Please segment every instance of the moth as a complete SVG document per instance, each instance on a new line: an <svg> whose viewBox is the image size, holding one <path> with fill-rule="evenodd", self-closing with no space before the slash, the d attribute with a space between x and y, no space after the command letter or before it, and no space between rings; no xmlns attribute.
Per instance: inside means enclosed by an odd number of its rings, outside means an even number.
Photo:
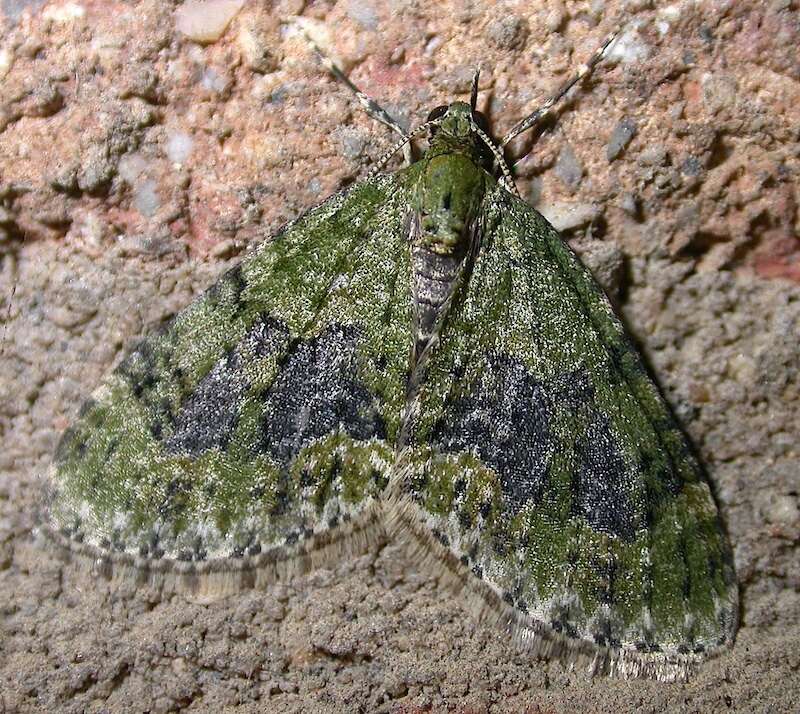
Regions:
<svg viewBox="0 0 800 714"><path fill-rule="evenodd" d="M591 670L625 677L684 678L698 660L731 642L736 628L737 595L731 555L707 479L604 294L552 226L517 194L501 148L541 120L560 97L605 55L610 38L583 68L539 109L495 143L477 106L477 74L469 101L439 107L410 135L368 97L357 95L371 113L403 135L377 168L422 133L429 136L423 157L392 173L374 172L283 227L157 333L140 342L93 393L59 443L49 476L42 530L71 553L94 562L97 571L154 585L223 594L265 585L388 538L410 541L420 556L460 581L463 604L485 620L499 624L534 657L558 656Z"/></svg>

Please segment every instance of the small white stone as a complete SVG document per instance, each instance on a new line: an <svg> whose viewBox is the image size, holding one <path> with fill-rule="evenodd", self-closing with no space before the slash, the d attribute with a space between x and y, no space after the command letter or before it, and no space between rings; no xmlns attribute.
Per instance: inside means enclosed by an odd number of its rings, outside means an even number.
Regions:
<svg viewBox="0 0 800 714"><path fill-rule="evenodd" d="M68 234L73 237L85 247L92 250L97 250L101 248L108 234L108 226L99 214L91 210L76 211Z"/></svg>
<svg viewBox="0 0 800 714"><path fill-rule="evenodd" d="M228 25L244 4L244 0L188 0L175 11L176 29L190 39L202 43L212 43L219 39L224 33Z"/></svg>
<svg viewBox="0 0 800 714"><path fill-rule="evenodd" d="M160 205L159 197L156 189L157 185L155 181L148 179L139 184L135 191L133 199L133 205L139 213L146 217L152 217L157 211Z"/></svg>
<svg viewBox="0 0 800 714"><path fill-rule="evenodd" d="M616 60L624 64L630 64L647 59L650 55L650 47L641 38L637 30L633 29L617 37L608 51L607 58L611 60Z"/></svg>
<svg viewBox="0 0 800 714"><path fill-rule="evenodd" d="M372 4L358 0L351 0L347 5L347 13L350 18L358 23L368 30L373 30L377 29L379 20L377 12Z"/></svg>
<svg viewBox="0 0 800 714"><path fill-rule="evenodd" d="M735 381L741 385L748 385L754 383L756 376L756 366L754 360L750 357L742 353L738 353L730 358L727 365L727 372Z"/></svg>
<svg viewBox="0 0 800 714"><path fill-rule="evenodd" d="M193 139L189 134L182 132L169 133L166 146L166 152L169 159L172 163L179 164L184 164L191 154L193 147Z"/></svg>
<svg viewBox="0 0 800 714"><path fill-rule="evenodd" d="M141 154L135 153L125 155L121 158L118 164L118 172L120 177L129 185L133 185L135 181L143 172L147 166L147 162Z"/></svg>
<svg viewBox="0 0 800 714"><path fill-rule="evenodd" d="M686 12L690 9L687 7L681 7L682 4L673 4L659 8L658 15L664 17L666 21L672 22L676 21L680 18L681 14ZM686 3L686 5L692 5L696 3L691 2L690 3Z"/></svg>
<svg viewBox="0 0 800 714"><path fill-rule="evenodd" d="M42 13L43 19L52 21L56 23L65 24L85 16L85 8L81 5L77 3L66 3L62 5L52 5L45 8Z"/></svg>
<svg viewBox="0 0 800 714"><path fill-rule="evenodd" d="M193 63L199 65L205 65L205 54L204 50L200 47L196 45L191 45L186 54L187 58Z"/></svg>
<svg viewBox="0 0 800 714"><path fill-rule="evenodd" d="M790 526L800 524L800 510L798 506L796 498L787 495L773 496L764 510L766 519L772 523Z"/></svg>
<svg viewBox="0 0 800 714"><path fill-rule="evenodd" d="M0 79L2 79L9 73L14 61L14 56L10 49L5 48L0 51Z"/></svg>
<svg viewBox="0 0 800 714"><path fill-rule="evenodd" d="M569 230L589 223L597 216L598 210L597 205L585 203L561 202L557 201L537 206L537 210L559 231Z"/></svg>
<svg viewBox="0 0 800 714"><path fill-rule="evenodd" d="M203 73L201 80L201 83L204 88L215 93L220 94L224 92L228 86L228 79L212 68L207 68Z"/></svg>
<svg viewBox="0 0 800 714"><path fill-rule="evenodd" d="M434 35L426 44L423 51L426 56L429 56L433 54L441 47L444 42L443 38L438 35Z"/></svg>

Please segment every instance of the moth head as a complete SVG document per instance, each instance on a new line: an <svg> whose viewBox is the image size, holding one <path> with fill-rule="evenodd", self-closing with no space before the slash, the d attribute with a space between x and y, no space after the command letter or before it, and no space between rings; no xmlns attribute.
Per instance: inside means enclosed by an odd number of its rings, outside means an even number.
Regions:
<svg viewBox="0 0 800 714"><path fill-rule="evenodd" d="M429 141L444 140L444 144L449 146L458 145L465 147L470 147L482 163L491 163L491 150L488 123L484 114L474 109L471 104L463 102L454 102L448 105L442 105L433 109L427 118L426 125L430 125L429 132Z"/></svg>
<svg viewBox="0 0 800 714"><path fill-rule="evenodd" d="M427 122L436 122L431 128L431 135L441 132L457 139L467 139L473 132L473 128L476 124L486 131L486 120L483 114L474 110L470 105L464 102L454 102L448 105L442 105L433 109L427 118Z"/></svg>

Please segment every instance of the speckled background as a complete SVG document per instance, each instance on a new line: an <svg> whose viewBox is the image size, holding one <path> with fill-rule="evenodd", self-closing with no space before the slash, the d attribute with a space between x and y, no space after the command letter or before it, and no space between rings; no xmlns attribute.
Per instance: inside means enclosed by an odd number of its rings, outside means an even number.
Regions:
<svg viewBox="0 0 800 714"><path fill-rule="evenodd" d="M800 699L800 446L800 260L798 174L800 167L800 11L796 0L652 3L645 0L514 2L248 1L213 38L207 28L238 2L214 1L198 11L188 2L56 2L1 0L0 34L0 712L34 711L561 712L790 711ZM393 545L293 581L213 603L192 603L94 579L33 543L34 508L51 449L88 391L140 336L170 317L215 279L246 246L265 238L287 220L363 174L394 137L359 111L351 95L326 75L306 45L281 22L298 13L357 82L406 122L418 123L438 104L464 97L474 65L483 66L481 100L500 135L587 58L611 28L624 28L613 57L577 90L515 170L521 192L556 222L612 294L711 475L732 540L743 601L742 626L734 649L706 664L686 685L587 679L558 662L540 663L514 651L502 634L467 617L450 592ZM532 147L530 138L511 147L517 157Z"/></svg>

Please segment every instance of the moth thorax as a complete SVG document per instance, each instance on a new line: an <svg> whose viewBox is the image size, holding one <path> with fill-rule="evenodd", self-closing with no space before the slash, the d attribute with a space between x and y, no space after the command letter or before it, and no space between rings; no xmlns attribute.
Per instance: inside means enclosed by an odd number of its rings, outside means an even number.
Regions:
<svg viewBox="0 0 800 714"><path fill-rule="evenodd" d="M418 183L415 209L411 225L411 240L413 283L415 303L415 338L417 356L421 354L441 327L452 297L472 253L477 233L476 227L485 188L485 173L468 155L457 152L447 152L427 157Z"/></svg>

